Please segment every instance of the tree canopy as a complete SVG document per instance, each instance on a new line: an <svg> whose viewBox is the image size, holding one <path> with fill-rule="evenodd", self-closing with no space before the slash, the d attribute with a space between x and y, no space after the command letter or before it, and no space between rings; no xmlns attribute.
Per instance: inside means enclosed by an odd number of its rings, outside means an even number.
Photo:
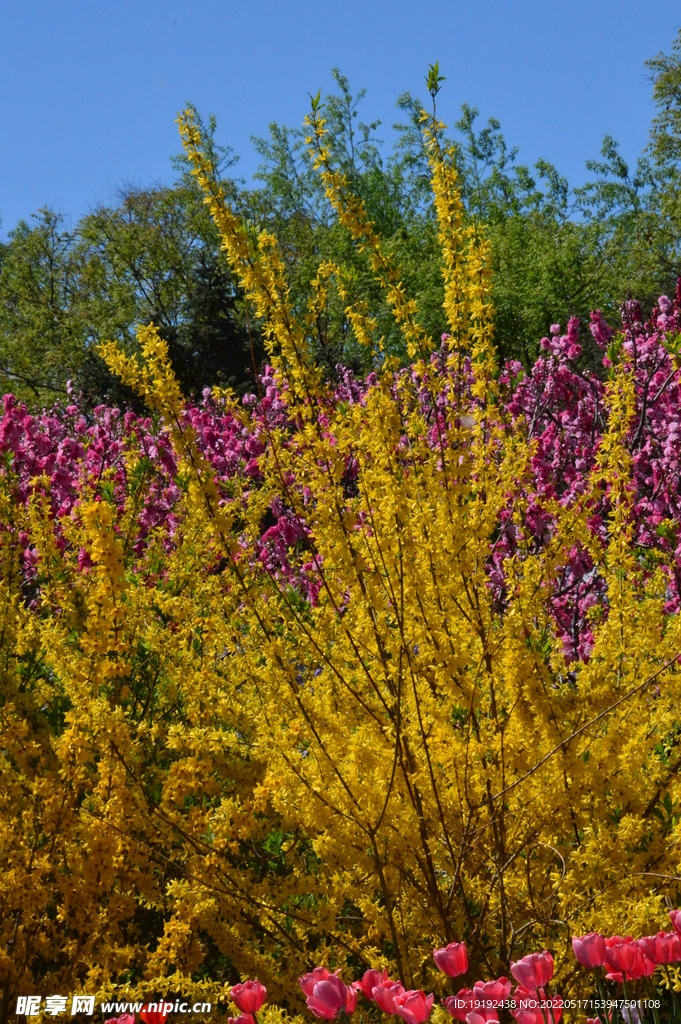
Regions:
<svg viewBox="0 0 681 1024"><path fill-rule="evenodd" d="M199 395L210 384L229 383L241 389L252 386L264 354L260 323L248 321L240 290L221 253L218 239L183 157L175 161L177 179L171 187L121 188L118 204L99 207L67 231L60 216L47 209L18 226L0 252L0 383L37 408L65 395L69 379L91 407L101 400L135 401L111 376L96 353L98 343L113 338L134 352L136 327L154 322L168 344L172 364L185 394ZM648 60L657 112L651 126L649 145L633 172L622 159L615 141L606 136L600 157L587 165L592 177L586 185L573 189L557 169L541 159L533 169L521 164L494 117L480 128L477 109L464 104L451 136L465 216L484 225L491 243L496 337L501 358L519 358L528 369L552 323L578 316L584 326L593 308L616 321L622 302L635 297L649 310L659 293L672 291L680 265L679 116L679 39L670 52ZM354 246L311 166L302 129L271 124L268 137L253 140L262 162L253 184L237 179L233 152L218 145L214 118L203 127L213 167L236 208L254 232L267 228L277 240L286 268L293 309L306 307L318 266L326 260L345 266L347 301L362 300L388 352L406 364L408 356L383 294L373 279L367 254ZM446 329L436 217L430 188L427 157L419 127L420 100L406 93L400 97L394 144L388 153L381 141L379 121L363 120L364 91L354 96L345 75L334 69L337 91L323 100L333 156L401 270L404 286L417 303L424 330L435 337ZM339 362L361 374L370 368L344 314L345 302L331 288L316 327L315 356L330 378ZM596 356L582 325L581 343Z"/></svg>

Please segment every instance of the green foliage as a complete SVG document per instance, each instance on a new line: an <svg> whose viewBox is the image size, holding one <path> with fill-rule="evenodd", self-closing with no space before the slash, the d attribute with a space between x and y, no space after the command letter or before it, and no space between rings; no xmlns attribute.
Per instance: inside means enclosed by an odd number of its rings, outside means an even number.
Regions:
<svg viewBox="0 0 681 1024"><path fill-rule="evenodd" d="M647 61L646 65L650 71L654 87L653 95L658 111L652 123L649 150L658 166L674 167L677 173L681 170L681 29L672 46L672 51L669 55L661 53Z"/></svg>
<svg viewBox="0 0 681 1024"><path fill-rule="evenodd" d="M68 378L91 400L131 400L93 352L100 340L115 339L134 352L136 326L154 322L169 345L172 365L186 393L199 393L207 384L246 386L262 354L257 322L248 319L219 246L216 233L183 158L178 158L173 186L122 190L116 205L99 207L68 232L54 212L42 209L30 225L21 223L0 250L0 386L36 405L64 395ZM605 138L599 159L586 164L592 176L587 185L573 190L553 165L541 160L532 168L518 163L495 118L480 127L477 110L465 103L454 127L459 179L467 217L484 222L491 240L497 342L502 357L516 357L529 366L551 324L579 315L587 353L591 347L587 314L596 307L615 325L622 301L634 296L649 308L661 292L671 290L681 269L681 32L669 53L648 60L657 110L646 152L632 173L610 137ZM217 178L253 233L265 228L277 238L286 265L292 308L299 313L307 307L318 266L328 260L345 269L346 286L343 298L332 284L325 307L316 317L313 341L318 361L331 376L339 362L362 374L370 369L369 355L355 341L344 309L360 301L387 353L406 361L403 340L367 261L339 224L305 150L305 130L271 123L268 136L252 140L261 160L252 188L232 177L235 157L217 144L214 118L202 131ZM435 338L445 330L440 256L426 156L419 127L421 100L408 94L399 97L394 146L388 153L379 137L380 122L361 120L362 90L354 96L346 77L334 68L335 95L312 97L313 108L322 108L330 130L331 158L365 206L418 306L420 323ZM429 67L426 83L434 104L444 79L437 62Z"/></svg>
<svg viewBox="0 0 681 1024"><path fill-rule="evenodd" d="M92 400L130 401L131 396L111 375L94 350L103 341L116 339L129 351L136 349L135 330L139 324L155 323L169 346L173 367L188 394L210 385L238 385L248 379L252 361L248 337L238 312L238 296L219 248L214 226L186 167L178 160L179 178L172 187L121 190L117 206L101 206L81 220L72 233L65 230L60 216L43 209L30 226L22 222L11 235L0 265L0 385L34 404L49 402L66 394L69 379ZM216 170L221 174L230 162L229 155L213 147ZM206 132L212 141L215 125Z"/></svg>
<svg viewBox="0 0 681 1024"><path fill-rule="evenodd" d="M10 243L3 249L0 267L0 382L3 388L36 399L47 393L53 396L66 393L66 379L70 372L81 367L87 356L87 319L83 310L78 262L73 236L63 228L62 219L46 208L33 217L33 227L22 221L10 236Z"/></svg>

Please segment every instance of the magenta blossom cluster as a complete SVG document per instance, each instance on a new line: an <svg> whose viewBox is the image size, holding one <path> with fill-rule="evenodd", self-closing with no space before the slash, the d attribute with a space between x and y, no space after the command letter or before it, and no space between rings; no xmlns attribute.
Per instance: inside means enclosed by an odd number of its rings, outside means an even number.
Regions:
<svg viewBox="0 0 681 1024"><path fill-rule="evenodd" d="M55 523L57 546L65 546L58 524L67 517L76 515L79 502L90 493L98 499L104 494L121 509L133 491L137 499L136 532L132 546L138 555L143 554L151 531L161 529L167 545L172 546L181 536L181 518L178 511L181 494L177 465L170 432L161 421L100 405L87 417L76 403L35 414L6 393L0 423L0 474L12 473L16 501L24 504L35 491L47 490ZM192 431L198 448L211 465L219 492L229 501L229 482L239 477L257 488L260 477L258 459L267 446L267 430L287 424L286 408L273 381L272 369L266 366L261 382L261 399L245 396L246 422L213 401L209 389L204 392L202 404L187 403L180 428ZM277 500L272 502L269 520L251 546L265 570L295 588L313 603L320 587L311 562L293 562L288 553L306 535L306 526ZM23 532L18 538L28 579L34 574L39 554ZM84 548L79 554L78 567L86 572L91 562ZM124 454L137 456L134 461L124 459Z"/></svg>
<svg viewBox="0 0 681 1024"><path fill-rule="evenodd" d="M556 323L541 343L541 354L527 373L517 361L507 362L500 376L499 424L510 432L521 426L536 445L522 503L512 503L501 513L498 534L490 549L489 584L499 611L504 612L507 560L522 550L538 549L552 536L553 523L547 502L556 500L568 508L583 496L607 423L604 382L614 361L624 362L635 385L636 408L627 439L633 468L632 507L635 543L643 554L652 549L664 553L668 576L666 611L676 613L681 606L681 543L676 526L681 518L681 393L675 355L681 341L681 278L673 299L662 295L647 321L635 301L625 304L620 334L616 334L597 310L591 314L590 331L603 368L597 373L589 354L582 351L577 317L570 320L564 334ZM180 481L169 429L162 421L102 406L86 417L76 402L35 415L6 394L0 426L0 473L12 473L19 503L47 484L58 544L62 543L59 523L74 514L83 495L103 493L120 507L133 491L137 502L137 531L131 542L142 556L152 531L160 532L170 547L181 537ZM186 404L179 428L192 431L198 448L212 467L221 501L234 501L235 479L243 501L262 481L260 462L274 428L292 445L302 444L296 422L289 419L286 388L266 366L255 393L245 395L240 416L204 392L202 402ZM242 537L242 549L267 573L315 605L321 585L321 565L308 524L300 513L313 498L292 478L286 485L298 491L298 512L293 512L283 497L273 498L257 537ZM607 598L602 577L585 548L575 543L548 598L556 634L568 661L588 659L593 645L589 611L598 603L607 615ZM395 374L395 401L403 401L401 384L407 381L422 413L429 443L437 447L458 413L457 394L470 390L471 362L465 358L459 371L452 370L445 340L425 370L409 367ZM327 403L363 404L378 379L372 374L362 381L340 366ZM609 495L606 490L590 507L590 528L605 548L608 544ZM350 454L342 483L349 501L357 492L360 463ZM27 576L35 573L38 556L25 533L19 536ZM321 429L330 430L328 410L318 408ZM442 382L434 400L428 374ZM85 549L78 560L82 572L90 567ZM406 436L399 457L412 458ZM521 523L513 512L516 504L524 509Z"/></svg>
<svg viewBox="0 0 681 1024"><path fill-rule="evenodd" d="M644 320L639 304L631 301L623 307L621 331L617 338L598 310L591 314L590 331L606 372L615 360L624 362L633 380L637 408L626 440L633 464L632 511L636 543L642 551L653 549L665 551L669 567L667 612L678 612L681 601L681 539L666 525L681 520L681 394L675 356L681 337L681 278L673 301L662 295L648 320ZM545 506L548 498L570 507L584 492L606 425L604 373L585 367L578 331L579 320L572 317L564 335L556 323L541 343L542 353L527 375L518 362L508 362L501 377L505 406L515 425L521 420L537 446L532 462L532 482L524 524L526 538L540 546L550 535L552 523ZM588 619L589 608L605 602L603 582L586 551L576 545L571 551L558 587L550 598L553 615L568 660L587 659L594 643ZM503 592L505 559L517 549L517 538L509 517L501 539L494 548L492 577L499 592ZM590 528L605 547L608 543L607 522L608 494L591 511Z"/></svg>

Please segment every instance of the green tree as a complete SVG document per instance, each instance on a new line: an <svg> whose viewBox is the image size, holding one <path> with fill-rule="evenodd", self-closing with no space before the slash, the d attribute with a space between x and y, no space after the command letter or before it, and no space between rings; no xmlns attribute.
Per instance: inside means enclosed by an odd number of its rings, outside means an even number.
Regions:
<svg viewBox="0 0 681 1024"><path fill-rule="evenodd" d="M257 322L248 319L189 168L181 157L175 160L176 179L171 186L121 190L116 204L99 207L68 232L55 213L43 209L30 226L22 222L0 252L0 385L42 405L65 393L68 378L93 401L131 401L95 353L99 342L113 338L134 352L136 326L154 322L169 345L172 364L185 392L197 394L208 384L249 386L263 351ZM646 151L631 172L612 137L605 137L599 159L588 162L591 180L574 190L554 166L540 159L532 168L518 162L494 117L481 127L477 110L465 103L452 129L465 216L484 222L491 241L496 331L500 354L530 363L551 323L579 315L587 358L597 359L587 327L590 310L598 308L615 324L623 301L635 296L649 309L661 292L671 290L681 269L681 32L670 52L648 60L657 110ZM217 144L215 118L201 127L216 176L251 231L268 230L276 237L286 262L292 308L300 315L310 302L318 266L331 261L344 271L343 295L331 284L324 307L316 310L316 357L330 377L339 362L363 374L372 368L372 356L355 342L346 310L360 302L385 352L406 361L403 340L370 270L369 261L340 224L310 163L303 129L271 124L268 136L252 140L262 162L250 187L234 178L235 154ZM347 77L334 68L335 91L322 101L335 163L383 237L385 249L400 268L406 291L416 301L419 321L432 337L443 333L441 259L419 118L423 103L408 93L399 98L393 148L387 149L379 138L380 121L361 118L364 89L353 95ZM428 86L434 104L444 78L434 64Z"/></svg>
<svg viewBox="0 0 681 1024"><path fill-rule="evenodd" d="M128 187L120 192L116 206L100 206L67 232L61 217L47 209L40 211L31 226L23 222L12 233L0 259L0 385L31 403L49 403L66 395L68 379L92 401L131 401L133 397L109 372L97 353L100 342L116 339L128 351L136 351L135 329L139 324L155 323L169 346L173 367L188 395L211 385L240 387L253 379L250 340L238 308L238 294L218 244L215 229L185 164L177 161L178 178L172 186L143 189ZM234 159L214 144L215 123L206 126L216 170L232 194L236 188L225 176ZM257 334L254 339L256 361L260 359Z"/></svg>
<svg viewBox="0 0 681 1024"><path fill-rule="evenodd" d="M8 243L3 249L0 267L0 382L3 388L33 399L65 395L67 378L78 371L86 358L89 339L87 329L81 315L80 278L73 234L65 230L62 218L46 208L34 215L32 226L23 221L10 234Z"/></svg>

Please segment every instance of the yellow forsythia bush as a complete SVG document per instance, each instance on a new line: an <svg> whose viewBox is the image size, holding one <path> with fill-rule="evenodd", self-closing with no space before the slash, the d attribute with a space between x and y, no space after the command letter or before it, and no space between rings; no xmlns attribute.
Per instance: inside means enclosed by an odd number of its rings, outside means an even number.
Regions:
<svg viewBox="0 0 681 1024"><path fill-rule="evenodd" d="M331 290L346 295L344 268L322 263L307 311L292 310L275 239L243 225L215 184L191 115L180 118L182 138L271 363L254 409L216 392L208 399L215 428L186 406L154 327L140 329L141 362L105 345L107 364L148 403L151 419L119 430L115 457L84 473L65 514L56 507L54 478L40 472L20 499L17 464L7 457L0 479L0 983L5 1017L18 992L76 990L136 999L178 993L219 1001L238 978L259 976L273 1002L301 1009L297 977L319 963L356 977L367 967L387 968L407 986L443 989L430 954L434 947L465 939L473 971L495 977L528 950L549 948L565 995L576 972L570 936L592 930L638 934L666 926L668 895L679 882L678 766L681 618L667 607L670 563L663 549L643 558L634 541L629 433L636 405L635 381L622 351L603 390L604 426L590 466L569 502L532 490L535 438L504 406L493 338L488 245L479 227L466 221L441 124L423 115L439 227L449 335L435 350L367 213L330 162L324 120L315 106L308 120L310 150L338 219L365 251L401 328L413 365L401 372L383 353L364 308L347 307L348 329L374 350L376 370L369 381L340 396L311 358L314 326ZM569 657L557 631L553 602L575 557L587 559L600 596L583 614L589 651ZM216 470L220 423L245 447L235 470ZM76 456L83 465L99 451L104 426L91 429ZM509 532L514 536L499 580L494 555ZM546 523L540 541L528 525L530 514Z"/></svg>

